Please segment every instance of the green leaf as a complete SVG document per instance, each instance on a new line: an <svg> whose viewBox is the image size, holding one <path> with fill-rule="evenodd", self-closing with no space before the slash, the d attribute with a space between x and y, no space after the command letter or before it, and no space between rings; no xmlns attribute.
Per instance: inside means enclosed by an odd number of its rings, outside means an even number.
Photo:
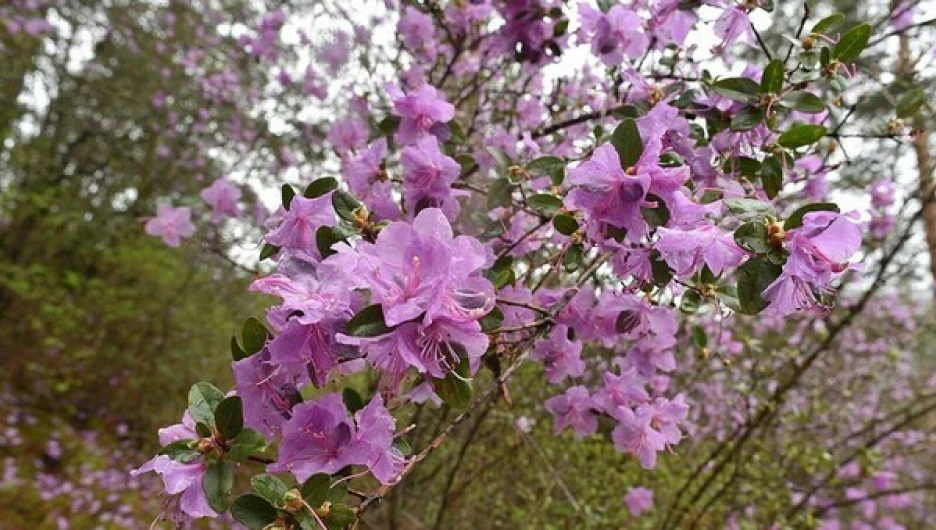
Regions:
<svg viewBox="0 0 936 530"><path fill-rule="evenodd" d="M262 452L266 447L266 441L262 434L253 429L246 428L241 430L239 434L235 436L232 441L228 456L231 460L238 462L246 461L254 453Z"/></svg>
<svg viewBox="0 0 936 530"><path fill-rule="evenodd" d="M295 190L292 186L288 184L284 184L281 189L281 196L282 202L284 209L288 211L292 201L296 194Z"/></svg>
<svg viewBox="0 0 936 530"><path fill-rule="evenodd" d="M354 389L349 387L343 388L342 394L343 402L350 413L353 414L365 407L365 402L361 395Z"/></svg>
<svg viewBox="0 0 936 530"><path fill-rule="evenodd" d="M328 474L320 473L311 476L303 483L300 490L303 498L313 509L318 509L328 498L329 492L331 485L331 478Z"/></svg>
<svg viewBox="0 0 936 530"><path fill-rule="evenodd" d="M722 201L730 212L743 217L758 216L776 216L776 211L772 205L758 200L743 198L727 198Z"/></svg>
<svg viewBox="0 0 936 530"><path fill-rule="evenodd" d="M757 221L753 221L742 224L734 233L734 240L739 247L755 254L767 254L771 249L768 239L768 233L766 225L762 222Z"/></svg>
<svg viewBox="0 0 936 530"><path fill-rule="evenodd" d="M243 404L241 398L237 396L231 396L224 399L217 407L215 411L216 426L220 434L227 440L232 440L240 433L243 428Z"/></svg>
<svg viewBox="0 0 936 530"><path fill-rule="evenodd" d="M251 317L246 320L242 328L242 341L244 350L248 355L252 355L258 352L264 347L269 336L269 332L266 328L258 319Z"/></svg>
<svg viewBox="0 0 936 530"><path fill-rule="evenodd" d="M341 190L335 190L332 196L332 204L337 214L343 219L350 222L354 222L355 220L354 213L361 205L353 196Z"/></svg>
<svg viewBox="0 0 936 530"><path fill-rule="evenodd" d="M551 194L539 194L528 197L526 202L527 206L543 217L550 218L554 215L561 209L563 204L561 199Z"/></svg>
<svg viewBox="0 0 936 530"><path fill-rule="evenodd" d="M840 13L835 13L824 18L814 25L810 32L810 34L820 35L833 28L841 24L845 20L845 16Z"/></svg>
<svg viewBox="0 0 936 530"><path fill-rule="evenodd" d="M652 279L654 284L661 287L666 285L673 279L673 274L666 262L661 259L653 259L651 262Z"/></svg>
<svg viewBox="0 0 936 530"><path fill-rule="evenodd" d="M564 160L555 156L544 156L531 161L527 166L528 171L533 175L549 176L551 181L552 185L557 186L561 185L565 177L566 165Z"/></svg>
<svg viewBox="0 0 936 530"><path fill-rule="evenodd" d="M567 32L569 24L569 20L565 18L556 23L553 29L553 37L558 38L562 36Z"/></svg>
<svg viewBox="0 0 936 530"><path fill-rule="evenodd" d="M650 193L646 198L646 202L656 202L657 208L642 207L641 210L643 216L650 226L654 228L667 225L671 215L665 202L659 197Z"/></svg>
<svg viewBox="0 0 936 530"><path fill-rule="evenodd" d="M687 290L682 296L680 304L680 311L686 314L695 314L700 307L702 302L701 297L697 291L691 290Z"/></svg>
<svg viewBox="0 0 936 530"><path fill-rule="evenodd" d="M480 320L482 331L491 331L499 328L505 319L505 316L499 307L495 306L492 310L483 317Z"/></svg>
<svg viewBox="0 0 936 530"><path fill-rule="evenodd" d="M704 348L707 346L708 340L705 330L699 325L694 325L691 330L693 342L700 348Z"/></svg>
<svg viewBox="0 0 936 530"><path fill-rule="evenodd" d="M391 115L383 119L377 126L379 132L384 136L392 136L395 132L399 126L401 119L399 116Z"/></svg>
<svg viewBox="0 0 936 530"><path fill-rule="evenodd" d="M803 225L803 219L806 214L817 211L827 211L840 212L838 205L831 203L816 203L806 205L794 211L784 223L784 230L790 230L798 228Z"/></svg>
<svg viewBox="0 0 936 530"><path fill-rule="evenodd" d="M578 230L579 226L578 222L570 215L566 214L559 214L553 220L553 224L556 230L563 235L570 236Z"/></svg>
<svg viewBox="0 0 936 530"><path fill-rule="evenodd" d="M582 244L576 243L569 247L563 259L563 265L566 271L573 272L581 266L584 258L584 248Z"/></svg>
<svg viewBox="0 0 936 530"><path fill-rule="evenodd" d="M610 138L610 142L617 152L623 169L632 168L638 161L643 151L643 143L635 120L631 119L624 119L615 129Z"/></svg>
<svg viewBox="0 0 936 530"><path fill-rule="evenodd" d="M241 495L236 499L231 507L231 513L235 520L245 526L250 530L262 530L277 519L278 513L276 509L268 502L261 497L253 494Z"/></svg>
<svg viewBox="0 0 936 530"><path fill-rule="evenodd" d="M771 262L764 256L751 259L739 268L738 289L738 294L741 313L751 315L757 314L769 304L762 298L762 293L766 287L776 279L782 273L782 267Z"/></svg>
<svg viewBox="0 0 936 530"><path fill-rule="evenodd" d="M251 484L254 490L257 494L275 507L279 508L284 505L284 496L289 491L289 487L281 480L273 475L265 474L260 474L251 478Z"/></svg>
<svg viewBox="0 0 936 530"><path fill-rule="evenodd" d="M781 100L782 104L792 109L806 113L820 113L826 110L826 106L823 100L817 96L809 92L803 91L794 91L785 95Z"/></svg>
<svg viewBox="0 0 936 530"><path fill-rule="evenodd" d="M512 191L514 186L507 178L498 178L493 180L488 191L487 200L487 206L489 210L497 207L505 207L510 206L512 199Z"/></svg>
<svg viewBox="0 0 936 530"><path fill-rule="evenodd" d="M748 78L739 77L737 78L727 78L712 83L711 87L713 91L722 96L732 100L748 103L754 103L758 101L758 94L760 90L760 85L754 81Z"/></svg>
<svg viewBox="0 0 936 530"><path fill-rule="evenodd" d="M355 513L348 505L342 504L333 504L330 509L328 517L325 522L327 527L331 530L333 529L337 530L342 529L353 523L355 519Z"/></svg>
<svg viewBox="0 0 936 530"><path fill-rule="evenodd" d="M220 402L224 400L224 394L219 389L207 382L199 382L191 387L188 396L188 409L193 418L197 422L202 423L210 427L215 424L215 419L214 412Z"/></svg>
<svg viewBox="0 0 936 530"><path fill-rule="evenodd" d="M744 109L743 109L732 117L730 124L730 128L735 131L747 131L753 129L759 125L764 121L765 115L764 110L758 107L749 107Z"/></svg>
<svg viewBox="0 0 936 530"><path fill-rule="evenodd" d="M333 190L338 189L338 181L332 177L325 177L316 180L309 184L303 194L304 197L310 199L316 198L324 195Z"/></svg>
<svg viewBox="0 0 936 530"><path fill-rule="evenodd" d="M764 190L768 197L772 199L777 196L782 187L783 181L783 170L780 160L775 156L770 156L763 161L761 173L761 177Z"/></svg>
<svg viewBox="0 0 936 530"><path fill-rule="evenodd" d="M465 176L476 168L478 167L477 163L475 159L471 154L463 153L455 156L455 160L460 164L461 168L460 176Z"/></svg>
<svg viewBox="0 0 936 530"><path fill-rule="evenodd" d="M917 114L926 102L926 93L920 88L913 88L900 98L897 104L896 109L897 117L902 119L911 117Z"/></svg>
<svg viewBox="0 0 936 530"><path fill-rule="evenodd" d="M346 332L348 335L360 337L376 337L391 332L392 328L388 327L385 323L382 308L380 304L373 304L363 309L351 318L347 325Z"/></svg>
<svg viewBox="0 0 936 530"><path fill-rule="evenodd" d="M790 149L794 149L812 144L818 142L826 133L826 128L820 125L804 124L796 124L779 136L778 143L782 146Z"/></svg>
<svg viewBox="0 0 936 530"><path fill-rule="evenodd" d="M785 71L784 66L784 61L779 59L774 59L768 63L763 72L760 88L761 92L767 94L780 94L783 88Z"/></svg>
<svg viewBox="0 0 936 530"><path fill-rule="evenodd" d="M240 345L237 340L237 336L231 336L231 351L233 360L237 361L241 360L250 356Z"/></svg>
<svg viewBox="0 0 936 530"><path fill-rule="evenodd" d="M345 241L345 238L336 230L332 227L326 226L321 226L316 232L316 247L323 259L336 253L332 248L336 244Z"/></svg>
<svg viewBox="0 0 936 530"><path fill-rule="evenodd" d="M448 374L445 378L440 380L436 379L433 383L436 392L443 401L451 407L457 409L463 409L470 403L472 396L472 387L470 379L467 379L468 369L468 363L467 359L462 359L457 368L455 373Z"/></svg>
<svg viewBox="0 0 936 530"><path fill-rule="evenodd" d="M203 486L210 507L218 513L224 513L228 508L228 498L233 488L233 467L228 461L220 461L209 464L204 475Z"/></svg>
<svg viewBox="0 0 936 530"><path fill-rule="evenodd" d="M844 63L849 63L855 61L868 44L872 31L872 26L869 24L862 24L853 28L841 36L840 40L834 47L832 51L832 58Z"/></svg>
<svg viewBox="0 0 936 530"><path fill-rule="evenodd" d="M184 463L189 463L202 456L192 445L196 440L187 439L185 440L178 440L162 447L158 453L160 455L165 455L176 461Z"/></svg>
<svg viewBox="0 0 936 530"><path fill-rule="evenodd" d="M269 258L273 256L279 252L280 248L279 246L272 245L268 243L265 243L261 251L260 256L261 261Z"/></svg>

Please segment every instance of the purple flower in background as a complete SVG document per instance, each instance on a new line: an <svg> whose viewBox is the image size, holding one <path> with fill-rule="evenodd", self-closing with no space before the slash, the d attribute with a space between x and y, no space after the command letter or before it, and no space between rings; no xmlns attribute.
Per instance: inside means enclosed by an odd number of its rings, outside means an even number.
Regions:
<svg viewBox="0 0 936 530"><path fill-rule="evenodd" d="M202 190L200 196L209 204L213 211L212 220L216 222L226 216L233 217L238 217L240 213L237 203L241 196L241 191L222 177L214 181L209 187Z"/></svg>
<svg viewBox="0 0 936 530"><path fill-rule="evenodd" d="M582 343L578 341L570 341L568 337L569 328L564 325L556 325L551 331L548 338L537 341L531 359L542 361L545 367L547 381L553 384L561 383L564 379L581 377L584 373L585 364L581 357Z"/></svg>
<svg viewBox="0 0 936 530"><path fill-rule="evenodd" d="M643 22L636 13L619 4L613 6L607 13L603 13L584 3L579 3L579 11L582 21L583 30L592 37L591 52L600 59L606 66L619 67L625 55L632 59L638 59L643 55L649 44L649 39L643 32Z"/></svg>
<svg viewBox="0 0 936 530"><path fill-rule="evenodd" d="M722 39L719 48L724 49L732 44L742 36L746 42L752 42L754 38L752 27L746 11L739 6L731 6L724 10L721 15L716 21L714 27L714 31L716 36Z"/></svg>
<svg viewBox="0 0 936 530"><path fill-rule="evenodd" d="M554 424L553 433L557 434L567 427L572 427L575 433L575 438L580 439L594 434L598 427L597 418L593 410L595 405L589 394L588 389L583 386L572 386L565 393L548 399L545 403L545 407L554 416Z"/></svg>
<svg viewBox="0 0 936 530"><path fill-rule="evenodd" d="M894 203L896 190L892 182L888 179L882 179L877 180L872 183L870 192L871 196L872 204L874 208L882 209L890 206Z"/></svg>
<svg viewBox="0 0 936 530"><path fill-rule="evenodd" d="M392 184L383 166L387 151L387 138L380 138L365 148L358 151L357 156L342 161L343 173L353 194L374 212L378 219L385 220L397 220L400 216L400 211L393 199L393 191Z"/></svg>
<svg viewBox="0 0 936 530"><path fill-rule="evenodd" d="M448 218L454 220L459 210L458 203L454 200L451 185L457 180L462 167L453 159L445 155L440 149L438 140L432 136L424 136L414 145L408 146L403 149L400 159L403 169L403 193L406 208L415 214L426 208L441 208Z"/></svg>
<svg viewBox="0 0 936 530"><path fill-rule="evenodd" d="M402 39L404 46L410 50L417 51L422 49L428 44L434 42L435 36L435 25L431 16L422 12L411 6L406 6L397 26L397 30Z"/></svg>
<svg viewBox="0 0 936 530"><path fill-rule="evenodd" d="M166 203L160 203L157 207L157 215L146 222L145 229L147 234L161 237L166 244L171 247L179 247L182 238L191 237L197 229L191 220L191 210L186 207L174 208Z"/></svg>
<svg viewBox="0 0 936 530"><path fill-rule="evenodd" d="M328 141L339 155L344 156L349 152L364 146L368 137L368 130L366 124L357 119L350 118L335 121L330 128L327 137Z"/></svg>
<svg viewBox="0 0 936 530"><path fill-rule="evenodd" d="M636 517L653 508L653 491L647 488L640 487L630 489L625 498L625 502L631 514Z"/></svg>
<svg viewBox="0 0 936 530"><path fill-rule="evenodd" d="M393 101L395 113L402 119L395 135L396 139L403 145L411 145L427 135L436 133L439 125L451 121L455 115L455 109L453 105L445 101L443 95L433 87L429 85L424 85L408 95L394 85L389 85L387 91Z"/></svg>

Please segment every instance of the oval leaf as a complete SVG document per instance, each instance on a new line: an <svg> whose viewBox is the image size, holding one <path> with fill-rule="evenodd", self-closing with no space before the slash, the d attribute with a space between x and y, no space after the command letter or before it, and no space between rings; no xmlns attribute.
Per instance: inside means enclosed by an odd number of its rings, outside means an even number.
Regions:
<svg viewBox="0 0 936 530"><path fill-rule="evenodd" d="M826 133L826 128L820 125L804 124L797 124L786 131L778 138L778 143L782 146L790 149L794 149L812 144L818 142Z"/></svg>
<svg viewBox="0 0 936 530"><path fill-rule="evenodd" d="M379 304L373 304L363 309L351 318L347 325L347 334L360 337L376 337L391 332L392 328L388 327L385 323L381 305Z"/></svg>

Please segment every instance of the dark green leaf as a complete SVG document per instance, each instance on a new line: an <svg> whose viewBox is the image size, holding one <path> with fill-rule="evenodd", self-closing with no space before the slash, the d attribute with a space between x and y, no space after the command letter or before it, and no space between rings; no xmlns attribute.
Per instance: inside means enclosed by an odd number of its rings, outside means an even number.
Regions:
<svg viewBox="0 0 936 530"><path fill-rule="evenodd" d="M461 168L460 174L464 176L471 172L477 167L477 163L475 159L471 154L467 154L463 153L455 156L455 160L460 164Z"/></svg>
<svg viewBox="0 0 936 530"><path fill-rule="evenodd" d="M365 404L364 400L360 394L354 388L347 387L342 390L342 395L344 403L349 412L352 414L364 408Z"/></svg>
<svg viewBox="0 0 936 530"><path fill-rule="evenodd" d="M276 509L265 500L257 495L249 494L237 498L231 506L231 513L235 520L236 520L250 530L262 530L276 520L278 513Z"/></svg>
<svg viewBox="0 0 936 530"><path fill-rule="evenodd" d="M654 228L666 225L669 221L670 217L670 213L666 204L661 198L650 193L646 198L646 202L654 202L658 205L654 208L642 207L641 210L643 216L650 226Z"/></svg>
<svg viewBox="0 0 936 530"><path fill-rule="evenodd" d="M311 476L301 485L301 493L304 500L314 509L321 507L328 498L329 492L331 485L331 477L326 474L320 473Z"/></svg>
<svg viewBox="0 0 936 530"><path fill-rule="evenodd" d="M926 93L920 88L913 88L900 98L897 104L896 111L897 117L902 119L911 117L918 113L926 102Z"/></svg>
<svg viewBox="0 0 936 530"><path fill-rule="evenodd" d="M566 271L573 272L581 266L584 258L584 248L582 244L578 243L570 246L567 251L563 259L563 264Z"/></svg>
<svg viewBox="0 0 936 530"><path fill-rule="evenodd" d="M738 293L740 307L742 314L754 315L766 308L768 304L762 297L762 292L782 273L782 267L771 262L765 257L756 257L747 262L739 268Z"/></svg>
<svg viewBox="0 0 936 530"><path fill-rule="evenodd" d="M672 280L673 276L672 272L666 262L661 259L653 259L651 262L651 267L654 284L661 287L667 285Z"/></svg>
<svg viewBox="0 0 936 530"><path fill-rule="evenodd" d="M398 127L402 119L398 116L390 115L383 119L378 125L378 131L384 136L390 136L394 134Z"/></svg>
<svg viewBox="0 0 936 530"><path fill-rule="evenodd" d="M782 104L792 109L806 113L820 113L826 110L826 106L822 99L812 93L804 91L794 91L785 95L781 100Z"/></svg>
<svg viewBox="0 0 936 530"><path fill-rule="evenodd" d="M217 407L215 411L216 425L219 432L226 440L232 440L240 433L243 428L243 404L241 398L237 396L231 396L224 399Z"/></svg>
<svg viewBox="0 0 936 530"><path fill-rule="evenodd" d="M766 225L762 222L757 221L753 221L742 224L734 233L734 239L737 245L743 249L756 254L765 254L771 250L771 247L768 240L768 233Z"/></svg>
<svg viewBox="0 0 936 530"><path fill-rule="evenodd" d="M336 230L332 227L326 226L321 226L316 232L316 247L323 259L336 253L332 248L336 244L345 241L345 238Z"/></svg>
<svg viewBox="0 0 936 530"><path fill-rule="evenodd" d="M625 119L616 127L611 136L610 142L617 152L621 163L621 167L625 169L632 167L637 163L643 151L643 143L635 120L631 119Z"/></svg>
<svg viewBox="0 0 936 530"><path fill-rule="evenodd" d="M707 346L708 340L705 330L699 325L694 325L691 330L692 334L693 341L698 347L703 348Z"/></svg>
<svg viewBox="0 0 936 530"><path fill-rule="evenodd" d="M826 128L820 125L804 124L796 124L779 136L778 143L782 146L790 149L794 149L812 144L818 142L826 133Z"/></svg>
<svg viewBox="0 0 936 530"><path fill-rule="evenodd" d="M350 222L354 222L355 220L354 213L361 205L356 199L349 194L341 190L335 190L332 196L332 204L337 214L343 219Z"/></svg>
<svg viewBox="0 0 936 530"><path fill-rule="evenodd" d="M240 345L237 340L237 336L232 336L231 341L231 349L232 357L234 361L238 361L243 359L249 357L249 355Z"/></svg>
<svg viewBox="0 0 936 530"><path fill-rule="evenodd" d="M265 243L261 251L260 256L260 260L264 260L269 258L273 256L280 251L280 247L266 243Z"/></svg>
<svg viewBox="0 0 936 530"><path fill-rule="evenodd" d="M544 156L531 161L527 166L528 171L533 175L549 176L552 184L555 186L561 185L564 179L565 175L566 164L564 160L558 157L552 156Z"/></svg>
<svg viewBox="0 0 936 530"><path fill-rule="evenodd" d="M579 226L578 222L570 215L566 214L559 214L553 220L553 224L556 230L563 235L570 236L578 230Z"/></svg>
<svg viewBox="0 0 936 530"><path fill-rule="evenodd" d="M244 350L248 355L252 355L258 352L264 347L269 336L269 332L266 328L258 319L251 317L246 320L242 328L242 341Z"/></svg>
<svg viewBox="0 0 936 530"><path fill-rule="evenodd" d="M835 13L824 18L814 25L810 32L812 34L820 35L842 23L845 19L844 15L840 13Z"/></svg>
<svg viewBox="0 0 936 530"><path fill-rule="evenodd" d="M758 200L743 198L727 198L722 201L730 212L743 217L754 216L766 216L764 215L776 216L776 210L769 204Z"/></svg>
<svg viewBox="0 0 936 530"><path fill-rule="evenodd" d="M760 88L760 92L768 94L780 94L783 88L785 71L784 66L784 61L778 59L774 59L768 63L763 72Z"/></svg>
<svg viewBox="0 0 936 530"><path fill-rule="evenodd" d="M869 24L862 24L853 28L841 36L840 40L834 47L832 51L832 58L840 61L844 63L849 63L855 61L868 44L872 31L872 26Z"/></svg>
<svg viewBox="0 0 936 530"><path fill-rule="evenodd" d="M765 117L764 110L758 107L749 107L744 109L743 109L732 117L730 124L730 128L735 131L747 131L753 129L762 123L763 123Z"/></svg>
<svg viewBox="0 0 936 530"><path fill-rule="evenodd" d="M441 380L434 380L433 382L436 392L443 401L451 407L457 409L463 409L470 403L472 395L472 388L471 381L456 372L461 371L467 374L467 367L468 361L464 359L459 363L465 367L450 374Z"/></svg>
<svg viewBox="0 0 936 530"><path fill-rule="evenodd" d="M554 195L548 194L537 194L527 198L526 205L542 216L548 218L550 218L558 212L562 207L562 200Z"/></svg>
<svg viewBox="0 0 936 530"><path fill-rule="evenodd" d="M203 483L205 493L209 504L212 509L218 513L224 513L228 508L228 498L233 488L233 468L229 461L220 461L209 464L205 473Z"/></svg>
<svg viewBox="0 0 936 530"><path fill-rule="evenodd" d="M487 197L487 208L492 209L498 207L505 207L510 206L512 199L512 191L514 186L507 178L498 178L493 180L489 189Z"/></svg>
<svg viewBox="0 0 936 530"><path fill-rule="evenodd" d="M260 474L251 478L251 484L254 490L258 495L277 508L283 507L285 494L289 491L289 487L281 480L273 475L265 474Z"/></svg>
<svg viewBox="0 0 936 530"><path fill-rule="evenodd" d="M284 184L281 189L281 198L283 207L285 210L289 210L292 201L296 194L295 190L292 186L288 184Z"/></svg>
<svg viewBox="0 0 936 530"><path fill-rule="evenodd" d="M702 302L701 297L697 291L691 290L687 290L682 296L680 304L680 311L687 314L695 314L698 310Z"/></svg>
<svg viewBox="0 0 936 530"><path fill-rule="evenodd" d="M178 440L169 444L161 448L158 454L168 456L173 460L184 463L189 463L202 456L192 445L196 441L188 439L186 440Z"/></svg>
<svg viewBox="0 0 936 530"><path fill-rule="evenodd" d="M332 177L325 177L316 180L309 184L309 185L305 190L303 194L304 197L310 199L322 196L333 190L338 189L338 181Z"/></svg>
<svg viewBox="0 0 936 530"><path fill-rule="evenodd" d="M220 402L224 400L224 393L209 383L205 382L199 382L191 387L188 396L188 409L194 420L210 427L215 424L214 412Z"/></svg>
<svg viewBox="0 0 936 530"><path fill-rule="evenodd" d="M209 427L205 423L201 422L197 422L195 429L199 437L204 438L209 438L213 435Z"/></svg>
<svg viewBox="0 0 936 530"><path fill-rule="evenodd" d="M756 103L758 100L758 94L760 90L760 85L754 81L748 78L739 77L723 79L715 82L711 85L712 90L718 94L726 98L747 103Z"/></svg>
<svg viewBox="0 0 936 530"><path fill-rule="evenodd" d="M555 24L553 28L553 37L556 38L563 36L566 32L568 28L569 24L569 19L562 19Z"/></svg>
<svg viewBox="0 0 936 530"><path fill-rule="evenodd" d="M238 462L246 461L252 454L263 451L266 447L266 442L262 434L255 430L247 428L241 430L239 434L233 438L228 456L232 460Z"/></svg>
<svg viewBox="0 0 936 530"><path fill-rule="evenodd" d="M502 311L499 307L495 306L491 311L481 318L480 323L483 331L491 331L500 327L503 322L505 317Z"/></svg>
<svg viewBox="0 0 936 530"><path fill-rule="evenodd" d="M365 337L376 337L391 332L392 328L388 327L385 323L382 308L380 304L373 304L363 309L351 318L347 325L347 334L352 336Z"/></svg>
<svg viewBox="0 0 936 530"><path fill-rule="evenodd" d="M782 187L783 181L783 172L780 160L775 156L770 156L765 159L762 165L761 177L764 190L768 197L772 199L777 196Z"/></svg>
<svg viewBox="0 0 936 530"><path fill-rule="evenodd" d="M832 203L816 203L806 205L794 211L784 223L784 230L790 230L798 228L802 226L804 216L810 212L821 211L828 211L839 212L840 210L836 204Z"/></svg>
<svg viewBox="0 0 936 530"><path fill-rule="evenodd" d="M354 511L348 506L344 504L333 504L330 509L328 517L326 521L326 526L331 530L337 530L342 529L354 522L355 518Z"/></svg>

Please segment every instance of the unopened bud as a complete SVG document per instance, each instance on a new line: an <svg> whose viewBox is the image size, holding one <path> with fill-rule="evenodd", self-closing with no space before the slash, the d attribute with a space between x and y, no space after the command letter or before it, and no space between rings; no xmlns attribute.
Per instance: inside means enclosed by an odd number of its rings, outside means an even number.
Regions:
<svg viewBox="0 0 936 530"><path fill-rule="evenodd" d="M771 245L777 247L781 246L785 238L785 232L783 226L780 222L772 222L767 225L768 239Z"/></svg>
<svg viewBox="0 0 936 530"><path fill-rule="evenodd" d="M292 489L284 494L284 510L291 513L297 513L303 510L305 506L305 503L300 492L296 489Z"/></svg>
<svg viewBox="0 0 936 530"><path fill-rule="evenodd" d="M817 43L817 39L814 35L810 35L805 37L801 42L803 48L807 51L814 49Z"/></svg>
<svg viewBox="0 0 936 530"><path fill-rule="evenodd" d="M899 134L904 130L905 125L902 119L898 118L894 118L888 122L888 132L893 135Z"/></svg>

